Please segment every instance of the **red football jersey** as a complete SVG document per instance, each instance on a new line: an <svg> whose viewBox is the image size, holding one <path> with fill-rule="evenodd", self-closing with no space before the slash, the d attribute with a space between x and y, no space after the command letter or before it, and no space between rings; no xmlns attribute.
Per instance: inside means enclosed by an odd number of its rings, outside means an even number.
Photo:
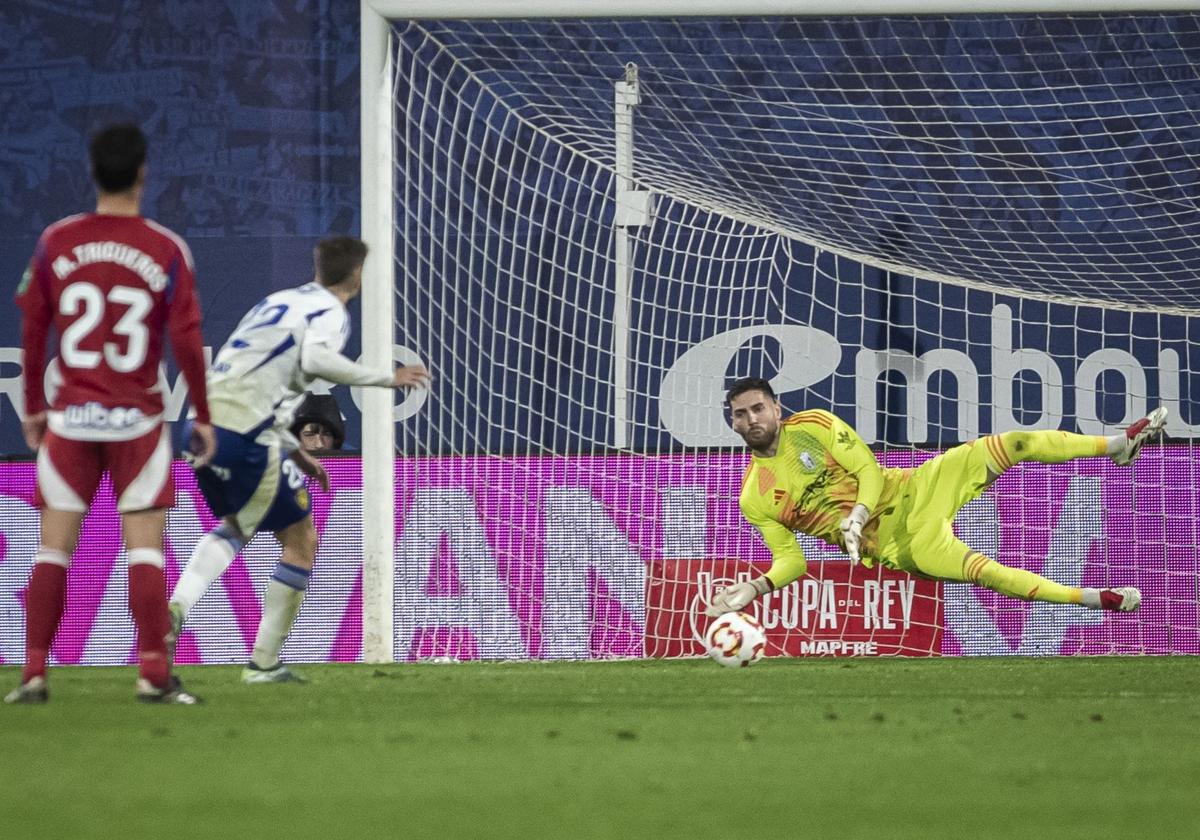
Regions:
<svg viewBox="0 0 1200 840"><path fill-rule="evenodd" d="M208 422L199 304L196 293L190 252L182 239L164 227L139 216L119 216L90 213L65 218L44 230L16 297L23 311L24 389L27 415L47 409L43 383L49 325L57 332L57 361L62 382L49 407L51 428L66 437L81 439L132 439L161 420L164 396L158 379L165 338L169 333L174 356L185 378L199 421Z"/></svg>

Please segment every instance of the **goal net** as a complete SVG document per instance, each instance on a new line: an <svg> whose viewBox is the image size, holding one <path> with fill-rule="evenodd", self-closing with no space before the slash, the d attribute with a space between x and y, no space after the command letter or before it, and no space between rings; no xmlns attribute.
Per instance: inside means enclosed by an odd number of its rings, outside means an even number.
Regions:
<svg viewBox="0 0 1200 840"><path fill-rule="evenodd" d="M851 566L837 549L801 535L809 574L754 605L775 654L1199 653L1195 399L1200 381L1200 167L1200 17L1191 13L858 17L392 21L389 50L393 172L377 174L394 220L395 332L404 356L424 359L436 376L431 396L396 427L393 655L398 659L686 656L702 652L703 607L717 587L765 571L771 558L736 506L747 455L723 414L724 390L741 375L770 379L787 412L825 408L853 425L886 466L909 466L985 434L1042 427L1111 435L1161 403L1170 410L1169 439L1124 469L1096 457L1053 466L1019 464L958 516L957 532L974 550L1072 586L1140 586L1144 606L1129 616L1010 599L972 587Z"/></svg>

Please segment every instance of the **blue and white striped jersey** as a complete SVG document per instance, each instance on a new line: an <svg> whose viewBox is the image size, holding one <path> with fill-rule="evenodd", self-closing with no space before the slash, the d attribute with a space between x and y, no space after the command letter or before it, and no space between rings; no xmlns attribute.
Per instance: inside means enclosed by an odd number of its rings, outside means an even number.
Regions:
<svg viewBox="0 0 1200 840"><path fill-rule="evenodd" d="M310 282L301 286L272 293L248 311L214 359L208 374L209 405L214 425L244 434L258 428L286 428L303 394L319 376L304 369L305 350L323 345L322 350L340 355L350 334L348 313L339 298L318 283ZM391 377L380 374L359 378L358 384L387 384ZM346 366L362 369L345 359Z"/></svg>

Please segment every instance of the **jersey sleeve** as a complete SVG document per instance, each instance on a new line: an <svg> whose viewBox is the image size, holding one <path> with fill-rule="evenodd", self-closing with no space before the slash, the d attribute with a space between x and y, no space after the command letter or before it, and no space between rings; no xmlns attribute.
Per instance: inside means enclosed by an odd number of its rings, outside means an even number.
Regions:
<svg viewBox="0 0 1200 840"><path fill-rule="evenodd" d="M883 472L872 450L868 447L855 430L835 415L830 414L832 421L829 431L828 451L833 457L849 474L854 475L858 483L856 503L866 506L870 512L874 512L884 486L884 477Z"/></svg>
<svg viewBox="0 0 1200 840"><path fill-rule="evenodd" d="M15 299L22 312L23 388L26 417L46 410L43 374L46 364L46 345L53 313L44 239L40 239L35 252L20 281Z"/></svg>
<svg viewBox="0 0 1200 840"><path fill-rule="evenodd" d="M777 520L759 513L753 506L744 502L740 505L744 516L760 533L772 556L772 565L765 574L771 583L773 589L778 589L801 577L806 571L807 565L805 557L797 541L796 534Z"/></svg>
<svg viewBox="0 0 1200 840"><path fill-rule="evenodd" d="M335 306L319 312L309 320L302 339L304 347L322 345L340 354L344 348L349 336L349 319L343 307Z"/></svg>
<svg viewBox="0 0 1200 840"><path fill-rule="evenodd" d="M201 328L201 312L189 255L181 249L173 257L169 272L172 278L171 291L167 301L167 325L173 353L186 382L190 400L195 410L197 422L210 423L205 374L205 366Z"/></svg>
<svg viewBox="0 0 1200 840"><path fill-rule="evenodd" d="M301 368L307 373L337 384L356 385L368 385L380 387L389 387L393 381L392 369L375 370L348 359L324 344L306 342L301 353Z"/></svg>

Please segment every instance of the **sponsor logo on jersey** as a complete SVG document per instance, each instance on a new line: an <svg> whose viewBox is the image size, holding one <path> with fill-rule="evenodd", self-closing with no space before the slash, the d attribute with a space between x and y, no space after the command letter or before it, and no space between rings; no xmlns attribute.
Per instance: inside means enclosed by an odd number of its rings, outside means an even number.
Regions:
<svg viewBox="0 0 1200 840"><path fill-rule="evenodd" d="M131 428L145 421L146 417L141 409L134 407L117 407L109 408L93 401L80 405L69 405L62 411L66 428L79 430L83 429L119 431Z"/></svg>

